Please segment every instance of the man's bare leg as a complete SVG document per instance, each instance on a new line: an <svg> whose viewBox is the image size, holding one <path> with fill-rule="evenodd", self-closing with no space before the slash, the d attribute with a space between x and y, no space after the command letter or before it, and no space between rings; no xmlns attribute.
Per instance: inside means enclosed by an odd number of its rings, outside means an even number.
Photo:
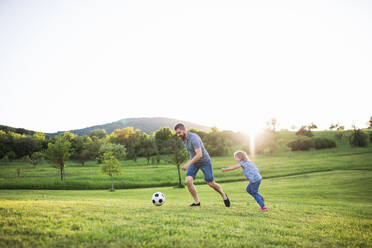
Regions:
<svg viewBox="0 0 372 248"><path fill-rule="evenodd" d="M222 187L218 184L213 181L214 182L208 182L208 185L220 194L223 199L224 200L228 199L227 198L226 194L223 191Z"/></svg>
<svg viewBox="0 0 372 248"><path fill-rule="evenodd" d="M194 180L192 176L187 176L185 181L189 191L191 194L194 200L194 203L197 204L200 202L198 197L196 189L193 183Z"/></svg>

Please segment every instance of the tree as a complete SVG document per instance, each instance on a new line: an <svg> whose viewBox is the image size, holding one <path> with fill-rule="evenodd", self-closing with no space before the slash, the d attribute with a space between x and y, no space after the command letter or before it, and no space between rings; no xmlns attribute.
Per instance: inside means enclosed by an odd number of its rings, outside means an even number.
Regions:
<svg viewBox="0 0 372 248"><path fill-rule="evenodd" d="M353 147L366 147L368 144L368 135L362 131L363 130L357 128L354 126L352 127L354 128L353 132L349 138L349 142L352 148Z"/></svg>
<svg viewBox="0 0 372 248"><path fill-rule="evenodd" d="M299 135L304 136L312 137L313 136L313 132L312 134L310 127L309 129L309 126L302 126L296 133L296 135L301 136Z"/></svg>
<svg viewBox="0 0 372 248"><path fill-rule="evenodd" d="M343 126L339 126L337 129L337 131L344 131L345 127Z"/></svg>
<svg viewBox="0 0 372 248"><path fill-rule="evenodd" d="M335 126L339 124L331 124L329 128L331 130L335 129L337 126Z"/></svg>
<svg viewBox="0 0 372 248"><path fill-rule="evenodd" d="M204 131L193 128L189 129L188 131L198 134L198 135L204 142L205 138L206 136L207 138L208 133ZM212 127L210 131L217 130L217 128L216 127Z"/></svg>
<svg viewBox="0 0 372 248"><path fill-rule="evenodd" d="M141 154L143 142L146 140L147 134L143 133L138 129L137 129L134 134L130 135L128 139L127 147L127 158L130 159L131 159L136 162L137 161L137 157Z"/></svg>
<svg viewBox="0 0 372 248"><path fill-rule="evenodd" d="M54 143L50 143L48 144L48 148L46 152L47 159L54 164L55 164L56 168L60 168L60 177L62 182L64 178L64 168L65 162L69 159L70 155L71 143L62 135L55 137L55 141Z"/></svg>
<svg viewBox="0 0 372 248"><path fill-rule="evenodd" d="M39 141L42 142L46 140L45 134L41 132L38 132L34 134L33 137L34 138Z"/></svg>
<svg viewBox="0 0 372 248"><path fill-rule="evenodd" d="M78 157L82 158L81 154L83 150L86 150L87 145L93 142L91 138L89 136L85 135L81 136L77 136L72 139L73 140L69 140L71 143L71 150L72 154L71 155L71 159L76 160L78 160Z"/></svg>
<svg viewBox="0 0 372 248"><path fill-rule="evenodd" d="M317 129L318 128L316 124L312 123L309 125L308 124L308 128L309 130L313 129Z"/></svg>
<svg viewBox="0 0 372 248"><path fill-rule="evenodd" d="M142 145L143 153L147 160L147 164L149 164L152 156L157 154L158 152L158 148L157 150L155 139L151 138L146 138L148 139L145 139Z"/></svg>
<svg viewBox="0 0 372 248"><path fill-rule="evenodd" d="M129 137L135 134L135 131L133 127L125 127L127 128L117 129L115 130L111 133L110 138L110 142L120 144L126 146L127 150L129 148L127 147L128 143Z"/></svg>
<svg viewBox="0 0 372 248"><path fill-rule="evenodd" d="M13 145L13 137L10 135L1 130L0 131L0 158L6 157L5 156L8 152L12 151Z"/></svg>
<svg viewBox="0 0 372 248"><path fill-rule="evenodd" d="M134 130L134 128L132 127L125 127L127 128L118 129L114 130L114 131L110 136L109 141L113 143L124 145L126 149L127 153L127 158L136 161L138 156L139 156L141 151L142 145L142 143L145 139L147 134L143 134L139 129Z"/></svg>
<svg viewBox="0 0 372 248"><path fill-rule="evenodd" d="M167 142L172 138L173 134L172 130L168 127L164 127L162 128L161 128L157 131L156 131L154 135L156 144L159 152L161 154L166 154L167 150Z"/></svg>
<svg viewBox="0 0 372 248"><path fill-rule="evenodd" d="M82 166L85 166L85 162L90 161L88 160L94 159L94 155L93 157L92 154L88 149L85 149L80 152L80 153L76 155L75 160L76 160L82 164Z"/></svg>
<svg viewBox="0 0 372 248"><path fill-rule="evenodd" d="M119 165L119 162L112 152L106 152L103 156L103 162L101 166L101 169L103 173L111 177L112 185L111 190L109 191L114 191L114 183L113 176L117 174L121 174L121 169Z"/></svg>
<svg viewBox="0 0 372 248"><path fill-rule="evenodd" d="M270 119L270 120L266 122L266 129L267 129L274 132L276 131L276 129L278 126L277 120L274 118Z"/></svg>
<svg viewBox="0 0 372 248"><path fill-rule="evenodd" d="M39 142L34 138L31 136L23 135L21 136L17 136L13 137L13 144L12 151L14 151L16 155L16 158L21 158L25 156L31 156L32 154L33 153L37 151L41 151L42 146L40 142Z"/></svg>
<svg viewBox="0 0 372 248"><path fill-rule="evenodd" d="M167 153L170 154L170 158L169 156L170 161L169 162L176 164L178 173L178 187L185 187L182 183L180 171L180 165L188 158L188 154L183 144L175 134L171 139L168 140L168 144L167 145L168 150Z"/></svg>
<svg viewBox="0 0 372 248"><path fill-rule="evenodd" d="M340 125L340 123L336 123L338 124L331 124L331 125L329 129L331 130L336 129L338 131L343 131L344 130L344 126Z"/></svg>
<svg viewBox="0 0 372 248"><path fill-rule="evenodd" d="M245 141L245 137L243 133L236 133L232 131L226 130L224 130L220 132L223 138L224 138L226 142L229 147L233 146L240 145Z"/></svg>
<svg viewBox="0 0 372 248"><path fill-rule="evenodd" d="M90 155L91 160L92 159L95 159L99 157L99 152L100 148L104 143L105 141L102 139L98 139L94 140L94 139L92 140L86 144L84 149L88 150ZM97 162L100 163L99 159L97 159Z"/></svg>
<svg viewBox="0 0 372 248"><path fill-rule="evenodd" d="M42 151L43 150L47 149L48 141L44 133L40 132L34 133L32 137L38 142L41 147Z"/></svg>
<svg viewBox="0 0 372 248"><path fill-rule="evenodd" d="M65 132L64 132L63 136L70 142L72 142L72 140L73 140L78 136L68 131Z"/></svg>
<svg viewBox="0 0 372 248"><path fill-rule="evenodd" d="M125 159L126 155L126 149L123 145L119 144L108 143L101 145L101 146L99 150L99 155L98 157L100 161L103 161L104 155L104 154L108 152L112 152L115 157L119 160Z"/></svg>
<svg viewBox="0 0 372 248"><path fill-rule="evenodd" d="M31 155L30 160L31 164L35 167L40 163L43 158L43 156L44 156L42 152L35 152Z"/></svg>
<svg viewBox="0 0 372 248"><path fill-rule="evenodd" d="M222 132L219 131L216 127L212 127L210 131L204 136L203 141L204 144L206 149L211 156L222 156L227 154L228 152L229 147L231 146L231 142L228 141L225 137Z"/></svg>
<svg viewBox="0 0 372 248"><path fill-rule="evenodd" d="M372 117L371 115L369 122L369 127L367 128L372 129Z"/></svg>
<svg viewBox="0 0 372 248"><path fill-rule="evenodd" d="M102 139L106 137L107 135L107 133L105 129L97 129L92 131L91 131L89 135L91 137L89 138L96 139Z"/></svg>
<svg viewBox="0 0 372 248"><path fill-rule="evenodd" d="M9 161L14 161L12 160L16 159L16 153L13 151L9 151L5 156L8 160Z"/></svg>

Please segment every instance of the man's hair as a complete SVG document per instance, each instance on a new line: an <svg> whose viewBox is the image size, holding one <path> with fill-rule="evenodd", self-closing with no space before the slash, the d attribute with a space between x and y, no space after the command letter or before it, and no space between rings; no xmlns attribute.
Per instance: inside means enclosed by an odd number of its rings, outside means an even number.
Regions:
<svg viewBox="0 0 372 248"><path fill-rule="evenodd" d="M174 128L174 130L181 129L182 130L186 130L185 126L181 123L178 123Z"/></svg>

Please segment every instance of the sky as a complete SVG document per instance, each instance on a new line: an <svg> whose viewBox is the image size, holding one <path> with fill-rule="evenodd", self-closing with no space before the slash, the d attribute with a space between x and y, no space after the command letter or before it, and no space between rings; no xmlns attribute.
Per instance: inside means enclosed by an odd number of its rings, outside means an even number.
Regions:
<svg viewBox="0 0 372 248"><path fill-rule="evenodd" d="M191 1L110 1L48 0L42 1L0 0L0 124L46 132L76 129L112 122L125 118L142 117L169 117L224 129L254 133L261 129L269 119L276 118L279 128L299 127L313 122L321 129L326 129L333 123L339 123L349 129L353 125L363 129L372 115L371 100L372 82L372 1L344 0L331 1L327 0L302 1L298 0L234 1Z"/></svg>

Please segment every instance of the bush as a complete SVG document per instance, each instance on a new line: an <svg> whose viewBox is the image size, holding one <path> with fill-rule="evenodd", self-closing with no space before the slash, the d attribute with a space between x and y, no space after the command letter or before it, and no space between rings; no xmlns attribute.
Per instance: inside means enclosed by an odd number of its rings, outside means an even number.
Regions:
<svg viewBox="0 0 372 248"><path fill-rule="evenodd" d="M30 156L26 155L21 158L22 161L27 163L31 162Z"/></svg>
<svg viewBox="0 0 372 248"><path fill-rule="evenodd" d="M359 129L354 129L353 132L349 138L349 142L352 147L366 147L368 143L368 135L361 130Z"/></svg>
<svg viewBox="0 0 372 248"><path fill-rule="evenodd" d="M12 160L16 159L16 153L13 151L9 151L6 155L9 161L14 161Z"/></svg>
<svg viewBox="0 0 372 248"><path fill-rule="evenodd" d="M325 138L315 138L314 141L314 145L315 149L321 149L332 148L336 147L336 143L333 140Z"/></svg>
<svg viewBox="0 0 372 248"><path fill-rule="evenodd" d="M10 161L8 157L8 155L6 155L0 160L4 163L9 163Z"/></svg>
<svg viewBox="0 0 372 248"><path fill-rule="evenodd" d="M31 157L30 159L30 163L35 167L40 163L44 156L45 155L41 152L34 152Z"/></svg>
<svg viewBox="0 0 372 248"><path fill-rule="evenodd" d="M372 132L369 132L369 139L371 143L372 141Z"/></svg>
<svg viewBox="0 0 372 248"><path fill-rule="evenodd" d="M310 138L305 137L296 140L289 143L288 142L288 147L290 147L292 151L305 151L309 150L314 147L314 141Z"/></svg>

